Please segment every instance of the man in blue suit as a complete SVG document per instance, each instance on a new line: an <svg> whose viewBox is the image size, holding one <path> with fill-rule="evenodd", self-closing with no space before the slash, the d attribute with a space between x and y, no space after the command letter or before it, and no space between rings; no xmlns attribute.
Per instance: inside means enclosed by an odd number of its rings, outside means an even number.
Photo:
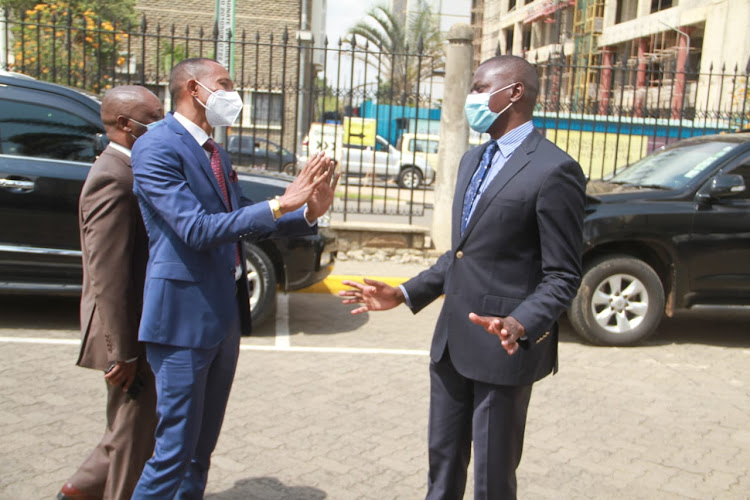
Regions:
<svg viewBox="0 0 750 500"><path fill-rule="evenodd" d="M332 161L320 154L313 157L282 196L269 202L252 203L243 197L227 153L210 138L212 127L232 125L243 104L226 69L215 61L201 58L184 60L172 69L169 86L177 109L140 138L133 152L134 190L138 198L149 239L149 254L139 339L146 344L147 358L156 378L158 419L154 456L147 462L132 498L140 499L202 498L212 453L220 431L238 357L240 334L250 332L250 315L245 265L239 238L258 239L274 236L313 234L317 229L316 220L329 209L338 176L334 178Z"/></svg>
<svg viewBox="0 0 750 500"><path fill-rule="evenodd" d="M521 57L501 56L483 62L475 73L465 107L470 126L480 133L488 132L492 140L467 152L460 163L453 206L452 248L438 259L436 264L398 288L376 281L344 282L354 288L341 293L345 303L362 303L353 313L389 309L405 302L415 314L444 293L444 302L432 340L430 371L429 454L428 499L462 499L474 440L475 499L516 499L516 472L521 456L527 411L532 384L557 368L558 319L575 296L580 280L585 180L579 164L536 131L531 120L540 84L535 69Z"/></svg>

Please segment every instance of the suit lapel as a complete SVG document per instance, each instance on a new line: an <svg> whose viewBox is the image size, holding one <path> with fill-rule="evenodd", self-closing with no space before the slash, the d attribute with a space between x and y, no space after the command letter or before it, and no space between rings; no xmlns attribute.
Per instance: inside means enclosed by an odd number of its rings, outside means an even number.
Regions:
<svg viewBox="0 0 750 500"><path fill-rule="evenodd" d="M460 240L464 241L476 224L477 221L487 209L492 201L512 178L517 174L531 161L530 155L535 149L542 136L534 130L513 153L497 175L490 183L482 194L473 213L466 229Z"/></svg>
<svg viewBox="0 0 750 500"><path fill-rule="evenodd" d="M209 158L202 146L198 144L194 137L171 115L166 115L165 120L170 127L179 137L196 158L201 169L208 179L209 183L213 186L214 190L221 201L226 210L229 211L221 189L211 167Z"/></svg>

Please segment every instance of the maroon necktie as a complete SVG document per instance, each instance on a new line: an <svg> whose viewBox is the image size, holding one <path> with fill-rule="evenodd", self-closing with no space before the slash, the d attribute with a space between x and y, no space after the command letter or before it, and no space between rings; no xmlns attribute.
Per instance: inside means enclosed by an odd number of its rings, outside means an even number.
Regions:
<svg viewBox="0 0 750 500"><path fill-rule="evenodd" d="M221 158L218 147L214 140L209 137L205 143L204 142L203 148L210 153L210 162L211 168L220 188L230 212L232 211L232 205L229 197L226 179L221 162ZM239 246L237 244L235 253L236 259L235 265L239 267L241 260Z"/></svg>

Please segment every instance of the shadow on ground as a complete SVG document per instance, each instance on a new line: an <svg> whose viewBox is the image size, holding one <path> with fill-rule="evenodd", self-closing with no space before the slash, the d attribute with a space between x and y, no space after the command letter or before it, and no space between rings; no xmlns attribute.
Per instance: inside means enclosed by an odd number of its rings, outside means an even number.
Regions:
<svg viewBox="0 0 750 500"><path fill-rule="evenodd" d="M55 296L29 296L13 295L0 297L0 314L3 329L33 329L56 330L79 330L79 307L80 301L79 297Z"/></svg>
<svg viewBox="0 0 750 500"><path fill-rule="evenodd" d="M349 312L356 306L345 306L341 304L341 299L337 296L325 294L303 293L288 294L289 302L289 333L293 335L303 332L307 335L328 335L355 331L367 323L369 318L369 314L353 315ZM260 325L253 325L252 337L273 337L276 333L276 328L274 316Z"/></svg>
<svg viewBox="0 0 750 500"><path fill-rule="evenodd" d="M219 493L209 494L204 497L208 500L320 500L327 498L326 493L316 488L303 486L289 486L285 485L275 478L269 477L261 477L259 478L250 478L236 482L233 488Z"/></svg>

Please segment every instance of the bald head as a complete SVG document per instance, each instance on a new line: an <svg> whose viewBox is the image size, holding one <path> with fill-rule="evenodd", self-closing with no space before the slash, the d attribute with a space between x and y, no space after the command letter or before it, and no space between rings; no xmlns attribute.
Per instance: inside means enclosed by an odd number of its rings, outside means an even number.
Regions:
<svg viewBox="0 0 750 500"><path fill-rule="evenodd" d="M144 87L132 85L115 87L107 91L102 101L101 110L101 117L108 138L113 142L131 148L136 138L145 133L144 126L163 118L163 113L161 102L153 93Z"/></svg>
<svg viewBox="0 0 750 500"><path fill-rule="evenodd" d="M481 63L477 71L483 69L485 73L485 78L493 80L500 80L509 84L515 82L519 82L523 84L524 90L523 94L519 100L519 104L530 112L533 111L539 91L539 78L536 69L527 61L520 57L509 55L500 55L487 60Z"/></svg>
<svg viewBox="0 0 750 500"><path fill-rule="evenodd" d="M180 100L186 90L188 81L192 79L200 81L215 69L216 66L223 68L218 62L212 59L204 58L191 58L182 61L173 67L170 73L169 84L169 91L175 101Z"/></svg>

